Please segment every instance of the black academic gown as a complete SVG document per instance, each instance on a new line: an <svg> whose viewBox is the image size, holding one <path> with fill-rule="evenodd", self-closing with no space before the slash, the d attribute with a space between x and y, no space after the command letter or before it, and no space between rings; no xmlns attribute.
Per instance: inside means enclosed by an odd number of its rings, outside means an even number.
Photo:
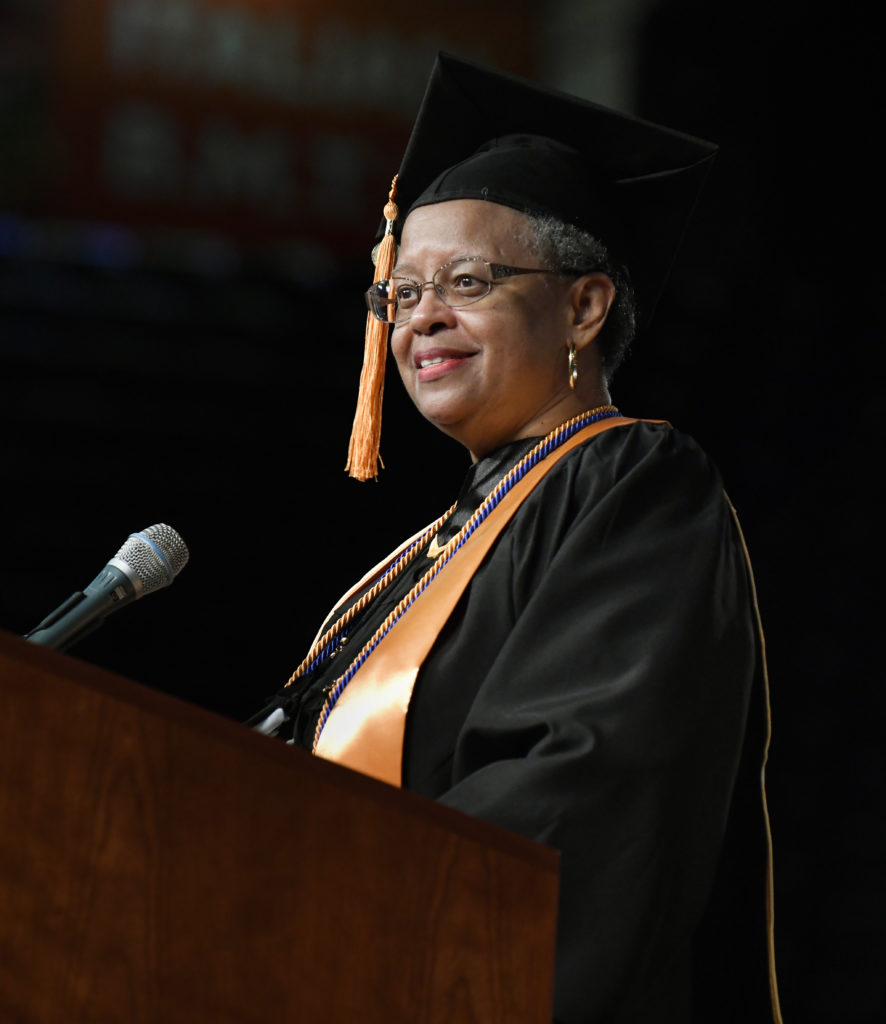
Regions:
<svg viewBox="0 0 886 1024"><path fill-rule="evenodd" d="M762 918L764 876L756 779L761 746L758 639L748 572L738 533L716 469L692 440L665 426L641 423L609 429L565 456L532 490L479 568L420 669L407 718L403 763L404 787L558 849L561 855L561 889L554 1015L561 1024L665 1024L768 1020ZM730 865L715 899L716 921L706 918L739 765L751 697L755 695L754 741L742 767L742 822L730 828ZM532 442L521 442L474 466L458 501L460 522L526 449ZM342 674L347 661L329 664L305 688L293 714L296 739L308 744L326 679ZM354 633L354 652L429 562L420 555L410 573L377 602Z"/></svg>

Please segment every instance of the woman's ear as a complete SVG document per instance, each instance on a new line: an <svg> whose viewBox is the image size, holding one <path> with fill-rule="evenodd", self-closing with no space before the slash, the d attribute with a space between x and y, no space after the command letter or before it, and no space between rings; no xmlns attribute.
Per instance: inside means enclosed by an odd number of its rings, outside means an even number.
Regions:
<svg viewBox="0 0 886 1024"><path fill-rule="evenodd" d="M572 336L577 349L583 348L597 337L605 322L615 297L615 288L609 276L603 273L591 273L583 276L575 281L570 290L570 298L573 318L572 325Z"/></svg>

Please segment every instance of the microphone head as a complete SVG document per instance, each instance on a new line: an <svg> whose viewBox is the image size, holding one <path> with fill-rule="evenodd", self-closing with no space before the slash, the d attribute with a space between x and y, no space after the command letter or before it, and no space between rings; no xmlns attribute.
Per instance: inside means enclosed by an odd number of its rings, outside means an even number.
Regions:
<svg viewBox="0 0 886 1024"><path fill-rule="evenodd" d="M139 597L169 585L189 560L189 552L181 536L173 527L160 523L149 527L138 533L131 534L115 556L114 562L124 563L126 570L140 580L142 587Z"/></svg>

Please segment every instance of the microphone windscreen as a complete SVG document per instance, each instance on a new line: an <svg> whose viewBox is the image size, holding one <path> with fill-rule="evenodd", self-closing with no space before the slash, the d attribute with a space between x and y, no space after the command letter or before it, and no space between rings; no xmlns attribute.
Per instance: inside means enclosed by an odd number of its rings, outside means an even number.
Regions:
<svg viewBox="0 0 886 1024"><path fill-rule="evenodd" d="M122 562L142 581L144 595L170 584L188 561L189 553L186 545L179 533L172 527L161 523L149 527L139 533L131 534L116 554L115 561Z"/></svg>

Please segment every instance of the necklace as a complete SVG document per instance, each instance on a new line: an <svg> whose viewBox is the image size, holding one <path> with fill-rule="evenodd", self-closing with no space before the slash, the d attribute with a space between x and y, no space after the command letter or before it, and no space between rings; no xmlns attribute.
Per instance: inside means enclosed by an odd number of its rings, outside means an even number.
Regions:
<svg viewBox="0 0 886 1024"><path fill-rule="evenodd" d="M353 677L382 640L422 593L445 567L449 561L510 490L530 469L557 449L578 431L599 420L620 415L613 405L604 405L579 415L562 424L544 438L505 475L458 533L445 544L431 567L387 616L345 671L330 687L316 726L313 743L314 750L331 711ZM290 679L287 687L307 671L322 663L347 637L347 627L369 602L395 578L454 511L454 504L442 517L424 531L418 539L399 555L368 592L323 635Z"/></svg>

